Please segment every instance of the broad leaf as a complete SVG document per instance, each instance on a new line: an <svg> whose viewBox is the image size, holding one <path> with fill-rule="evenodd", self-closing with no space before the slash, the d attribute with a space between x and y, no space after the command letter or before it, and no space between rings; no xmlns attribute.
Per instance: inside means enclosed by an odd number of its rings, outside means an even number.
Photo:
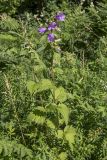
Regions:
<svg viewBox="0 0 107 160"><path fill-rule="evenodd" d="M57 138L62 139L63 139L64 134L63 130L59 129L58 131L57 129L56 136Z"/></svg>
<svg viewBox="0 0 107 160"><path fill-rule="evenodd" d="M27 84L27 88L32 95L36 90L37 92L38 86L34 81L28 81Z"/></svg>
<svg viewBox="0 0 107 160"><path fill-rule="evenodd" d="M67 100L67 93L66 93L64 88L62 87L60 87L56 89L55 92L55 100L61 102L63 102Z"/></svg>
<svg viewBox="0 0 107 160"><path fill-rule="evenodd" d="M36 115L31 112L28 116L27 120L29 121L27 122L31 122L29 123L34 122L39 125L43 125L45 122L45 117L43 116Z"/></svg>
<svg viewBox="0 0 107 160"><path fill-rule="evenodd" d="M65 138L68 142L70 146L74 143L76 133L76 129L74 127L70 126L66 126L64 130L64 134Z"/></svg>
<svg viewBox="0 0 107 160"><path fill-rule="evenodd" d="M39 84L39 90L37 91L44 91L49 89L53 89L55 87L49 79L42 79L40 83Z"/></svg>
<svg viewBox="0 0 107 160"><path fill-rule="evenodd" d="M65 104L59 104L58 106L58 110L59 112L62 116L67 126L69 120L70 110Z"/></svg>
<svg viewBox="0 0 107 160"><path fill-rule="evenodd" d="M65 152L61 152L58 157L59 157L59 160L67 160L67 153Z"/></svg>
<svg viewBox="0 0 107 160"><path fill-rule="evenodd" d="M54 124L51 120L47 119L46 122L47 127L52 128L50 129L55 129L56 128Z"/></svg>

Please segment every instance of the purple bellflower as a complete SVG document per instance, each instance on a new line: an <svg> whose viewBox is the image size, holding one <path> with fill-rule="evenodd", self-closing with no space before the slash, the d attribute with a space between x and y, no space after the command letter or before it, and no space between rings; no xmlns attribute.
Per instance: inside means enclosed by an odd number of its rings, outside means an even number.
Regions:
<svg viewBox="0 0 107 160"><path fill-rule="evenodd" d="M59 21L64 21L65 19L65 14L61 12L62 13L59 13L56 15L56 19Z"/></svg>
<svg viewBox="0 0 107 160"><path fill-rule="evenodd" d="M44 27L40 27L38 30L39 33L45 33L47 29Z"/></svg>
<svg viewBox="0 0 107 160"><path fill-rule="evenodd" d="M53 33L49 33L51 34L48 34L48 40L49 42L53 42L55 39L55 35Z"/></svg>
<svg viewBox="0 0 107 160"><path fill-rule="evenodd" d="M48 30L52 30L56 28L57 26L56 22L51 22L48 27Z"/></svg>

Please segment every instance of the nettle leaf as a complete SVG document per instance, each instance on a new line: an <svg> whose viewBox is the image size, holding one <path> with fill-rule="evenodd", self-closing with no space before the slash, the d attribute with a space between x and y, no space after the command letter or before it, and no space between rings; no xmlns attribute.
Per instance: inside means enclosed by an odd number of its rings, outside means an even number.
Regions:
<svg viewBox="0 0 107 160"><path fill-rule="evenodd" d="M55 124L54 118L53 120L51 120L47 118L45 117L47 116L36 115L32 112L28 115L27 120L29 123L35 122L36 124L41 125L46 124L47 126L48 127L52 129L54 129L58 126Z"/></svg>
<svg viewBox="0 0 107 160"><path fill-rule="evenodd" d="M74 143L75 140L76 130L74 127L70 126L66 126L64 130L64 134L65 138L68 142L70 146Z"/></svg>
<svg viewBox="0 0 107 160"><path fill-rule="evenodd" d="M35 110L37 110L44 113L48 111L43 107L39 106L35 108L37 109Z"/></svg>
<svg viewBox="0 0 107 160"><path fill-rule="evenodd" d="M57 109L58 109L59 112L62 116L64 120L66 125L67 125L69 120L70 110L65 104L59 104Z"/></svg>
<svg viewBox="0 0 107 160"><path fill-rule="evenodd" d="M64 72L61 68L57 67L56 66L53 70L55 74L60 75L62 75Z"/></svg>
<svg viewBox="0 0 107 160"><path fill-rule="evenodd" d="M41 81L37 83L33 81L28 81L27 84L27 88L32 95L34 93L35 91L35 93L43 91L50 89L54 89L55 87L53 83L52 85L52 82L48 79L42 79Z"/></svg>
<svg viewBox="0 0 107 160"><path fill-rule="evenodd" d="M67 94L64 88L62 87L60 87L56 89L55 92L55 100L61 102L61 103L67 100Z"/></svg>
<svg viewBox="0 0 107 160"><path fill-rule="evenodd" d="M28 122L31 122L29 123L34 122L39 125L43 125L45 123L46 119L44 116L40 116L36 115L35 114L31 112L28 116L27 118Z"/></svg>
<svg viewBox="0 0 107 160"><path fill-rule="evenodd" d="M30 94L33 94L36 90L37 92L38 86L34 81L33 81L28 81L27 84L27 89L29 90Z"/></svg>
<svg viewBox="0 0 107 160"><path fill-rule="evenodd" d="M58 157L59 157L59 160L67 160L68 155L67 154L66 152L61 152Z"/></svg>
<svg viewBox="0 0 107 160"><path fill-rule="evenodd" d="M32 122L35 120L35 114L31 112L31 114L30 112L27 118L27 121L31 123Z"/></svg>
<svg viewBox="0 0 107 160"><path fill-rule="evenodd" d="M35 115L35 120L34 120L36 124L37 124L40 125L38 124L43 125L45 123L45 119L47 119L43 116L41 116Z"/></svg>
<svg viewBox="0 0 107 160"><path fill-rule="evenodd" d="M26 150L23 148L21 148L20 152L22 159L26 154Z"/></svg>
<svg viewBox="0 0 107 160"><path fill-rule="evenodd" d="M58 131L57 129L56 136L57 138L62 139L63 139L64 134L63 130L59 129Z"/></svg>
<svg viewBox="0 0 107 160"><path fill-rule="evenodd" d="M38 88L40 89L37 91L44 91L50 89L54 89L55 87L49 79L42 79L41 82L40 81Z"/></svg>
<svg viewBox="0 0 107 160"><path fill-rule="evenodd" d="M57 105L54 103L52 103L47 106L46 107L46 112L49 113L55 113L57 110Z"/></svg>
<svg viewBox="0 0 107 160"><path fill-rule="evenodd" d="M50 129L55 129L56 128L55 125L51 120L47 119L46 122L47 127L52 128Z"/></svg>

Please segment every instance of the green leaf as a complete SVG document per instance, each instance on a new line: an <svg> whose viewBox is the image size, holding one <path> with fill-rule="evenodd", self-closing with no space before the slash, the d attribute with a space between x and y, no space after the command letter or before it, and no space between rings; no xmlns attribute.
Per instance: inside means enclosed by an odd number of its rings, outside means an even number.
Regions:
<svg viewBox="0 0 107 160"><path fill-rule="evenodd" d="M34 81L33 81L28 81L27 84L27 89L29 90L30 94L33 94L36 90L37 92L38 86Z"/></svg>
<svg viewBox="0 0 107 160"><path fill-rule="evenodd" d="M28 116L27 118L28 122L31 122L29 123L34 122L39 125L43 125L45 123L45 119L47 119L43 116L35 115L35 114L31 112Z"/></svg>
<svg viewBox="0 0 107 160"><path fill-rule="evenodd" d="M61 55L60 54L55 52L53 56L53 61L55 67L57 65L60 66Z"/></svg>
<svg viewBox="0 0 107 160"><path fill-rule="evenodd" d="M41 82L40 81L38 88L40 89L37 91L44 91L49 89L53 89L55 87L49 79L42 79Z"/></svg>
<svg viewBox="0 0 107 160"><path fill-rule="evenodd" d="M27 121L31 123L32 122L35 120L35 113L34 115L31 111L31 114L30 112L27 118Z"/></svg>
<svg viewBox="0 0 107 160"><path fill-rule="evenodd" d="M64 134L63 130L59 129L58 131L57 129L56 136L57 138L62 139L63 139Z"/></svg>
<svg viewBox="0 0 107 160"><path fill-rule="evenodd" d="M39 106L35 108L37 109L35 110L37 110L44 113L48 111L43 107Z"/></svg>
<svg viewBox="0 0 107 160"><path fill-rule="evenodd" d="M23 148L25 147L21 148L20 152L22 159L26 154L26 150Z"/></svg>
<svg viewBox="0 0 107 160"><path fill-rule="evenodd" d="M7 146L4 144L3 148L4 146L4 154L6 157L9 153Z"/></svg>
<svg viewBox="0 0 107 160"><path fill-rule="evenodd" d="M68 142L70 146L74 143L76 133L76 129L74 127L70 126L66 126L64 130L64 134L65 138Z"/></svg>
<svg viewBox="0 0 107 160"><path fill-rule="evenodd" d="M63 73L63 70L61 68L57 67L56 66L53 70L55 74L60 75L64 74Z"/></svg>
<svg viewBox="0 0 107 160"><path fill-rule="evenodd" d="M102 113L102 115L103 117L107 116L107 111L106 113L105 107L101 106L99 106L97 111L101 113Z"/></svg>
<svg viewBox="0 0 107 160"><path fill-rule="evenodd" d="M61 102L63 102L67 100L67 94L64 88L62 87L60 87L56 89L55 92L55 100Z"/></svg>
<svg viewBox="0 0 107 160"><path fill-rule="evenodd" d="M59 157L59 160L67 160L67 153L65 152L61 152L58 157Z"/></svg>
<svg viewBox="0 0 107 160"><path fill-rule="evenodd" d="M62 116L67 126L69 120L70 110L65 104L59 104L57 109L58 109L59 112Z"/></svg>
<svg viewBox="0 0 107 160"><path fill-rule="evenodd" d="M47 126L52 129L55 129L56 128L54 124L51 120L47 119L46 122Z"/></svg>
<svg viewBox="0 0 107 160"><path fill-rule="evenodd" d="M3 149L1 145L0 146L0 155L2 153Z"/></svg>
<svg viewBox="0 0 107 160"><path fill-rule="evenodd" d="M46 117L42 116L35 115L35 117L34 122L39 125L43 125L45 122L45 118Z"/></svg>
<svg viewBox="0 0 107 160"><path fill-rule="evenodd" d="M32 95L34 92L38 92L45 91L46 90L55 88L55 87L49 79L43 79L38 83L33 82L35 81L28 81L27 84L27 88Z"/></svg>
<svg viewBox="0 0 107 160"><path fill-rule="evenodd" d="M7 34L0 34L0 40L4 42L5 41L9 41L10 42L18 40L17 39L17 38L11 35Z"/></svg>

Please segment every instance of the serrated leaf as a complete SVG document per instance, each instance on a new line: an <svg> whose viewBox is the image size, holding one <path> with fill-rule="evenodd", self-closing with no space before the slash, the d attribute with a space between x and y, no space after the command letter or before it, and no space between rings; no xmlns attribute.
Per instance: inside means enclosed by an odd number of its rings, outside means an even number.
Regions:
<svg viewBox="0 0 107 160"><path fill-rule="evenodd" d="M50 80L48 79L42 79L41 82L40 81L38 88L39 86L39 91L44 91L49 89L53 89L54 87L54 86Z"/></svg>
<svg viewBox="0 0 107 160"><path fill-rule="evenodd" d="M56 128L54 124L51 120L47 119L46 122L46 124L49 128L54 129Z"/></svg>
<svg viewBox="0 0 107 160"><path fill-rule="evenodd" d="M35 110L41 111L39 112L44 112L44 113L48 111L43 107L39 106L35 108L37 109Z"/></svg>
<svg viewBox="0 0 107 160"><path fill-rule="evenodd" d="M63 74L63 70L61 68L57 67L56 66L53 70L55 74L62 75Z"/></svg>
<svg viewBox="0 0 107 160"><path fill-rule="evenodd" d="M35 122L36 124L43 125L45 122L45 117L43 116L36 115L31 112L28 116L27 121L28 119L28 122L32 123L30 122Z"/></svg>
<svg viewBox="0 0 107 160"><path fill-rule="evenodd" d="M64 130L64 134L65 138L68 142L70 146L74 143L75 140L76 130L74 127L70 126L66 126Z"/></svg>
<svg viewBox="0 0 107 160"><path fill-rule="evenodd" d="M26 154L26 152L24 148L25 147L21 148L20 152L22 159Z"/></svg>
<svg viewBox="0 0 107 160"><path fill-rule="evenodd" d="M56 89L55 92L55 100L61 102L63 102L67 100L67 94L64 88L62 87L60 87Z"/></svg>
<svg viewBox="0 0 107 160"><path fill-rule="evenodd" d="M45 123L45 117L43 116L37 116L36 114L35 118L34 122L35 120L35 123L42 125Z"/></svg>
<svg viewBox="0 0 107 160"><path fill-rule="evenodd" d="M69 120L70 110L65 104L59 104L57 109L58 109L59 112L62 116L64 120L66 125L67 125Z"/></svg>
<svg viewBox="0 0 107 160"><path fill-rule="evenodd" d="M59 157L59 160L67 160L67 153L65 152L61 152L58 157Z"/></svg>
<svg viewBox="0 0 107 160"><path fill-rule="evenodd" d="M31 123L32 122L35 120L35 114L33 114L32 112L28 115L27 120L27 121Z"/></svg>
<svg viewBox="0 0 107 160"><path fill-rule="evenodd" d="M34 81L33 81L28 81L27 84L27 89L29 90L30 94L33 94L36 90L37 92L38 86Z"/></svg>
<svg viewBox="0 0 107 160"><path fill-rule="evenodd" d="M63 130L59 129L61 130L57 130L56 137L60 139L64 139L63 138L64 135Z"/></svg>

